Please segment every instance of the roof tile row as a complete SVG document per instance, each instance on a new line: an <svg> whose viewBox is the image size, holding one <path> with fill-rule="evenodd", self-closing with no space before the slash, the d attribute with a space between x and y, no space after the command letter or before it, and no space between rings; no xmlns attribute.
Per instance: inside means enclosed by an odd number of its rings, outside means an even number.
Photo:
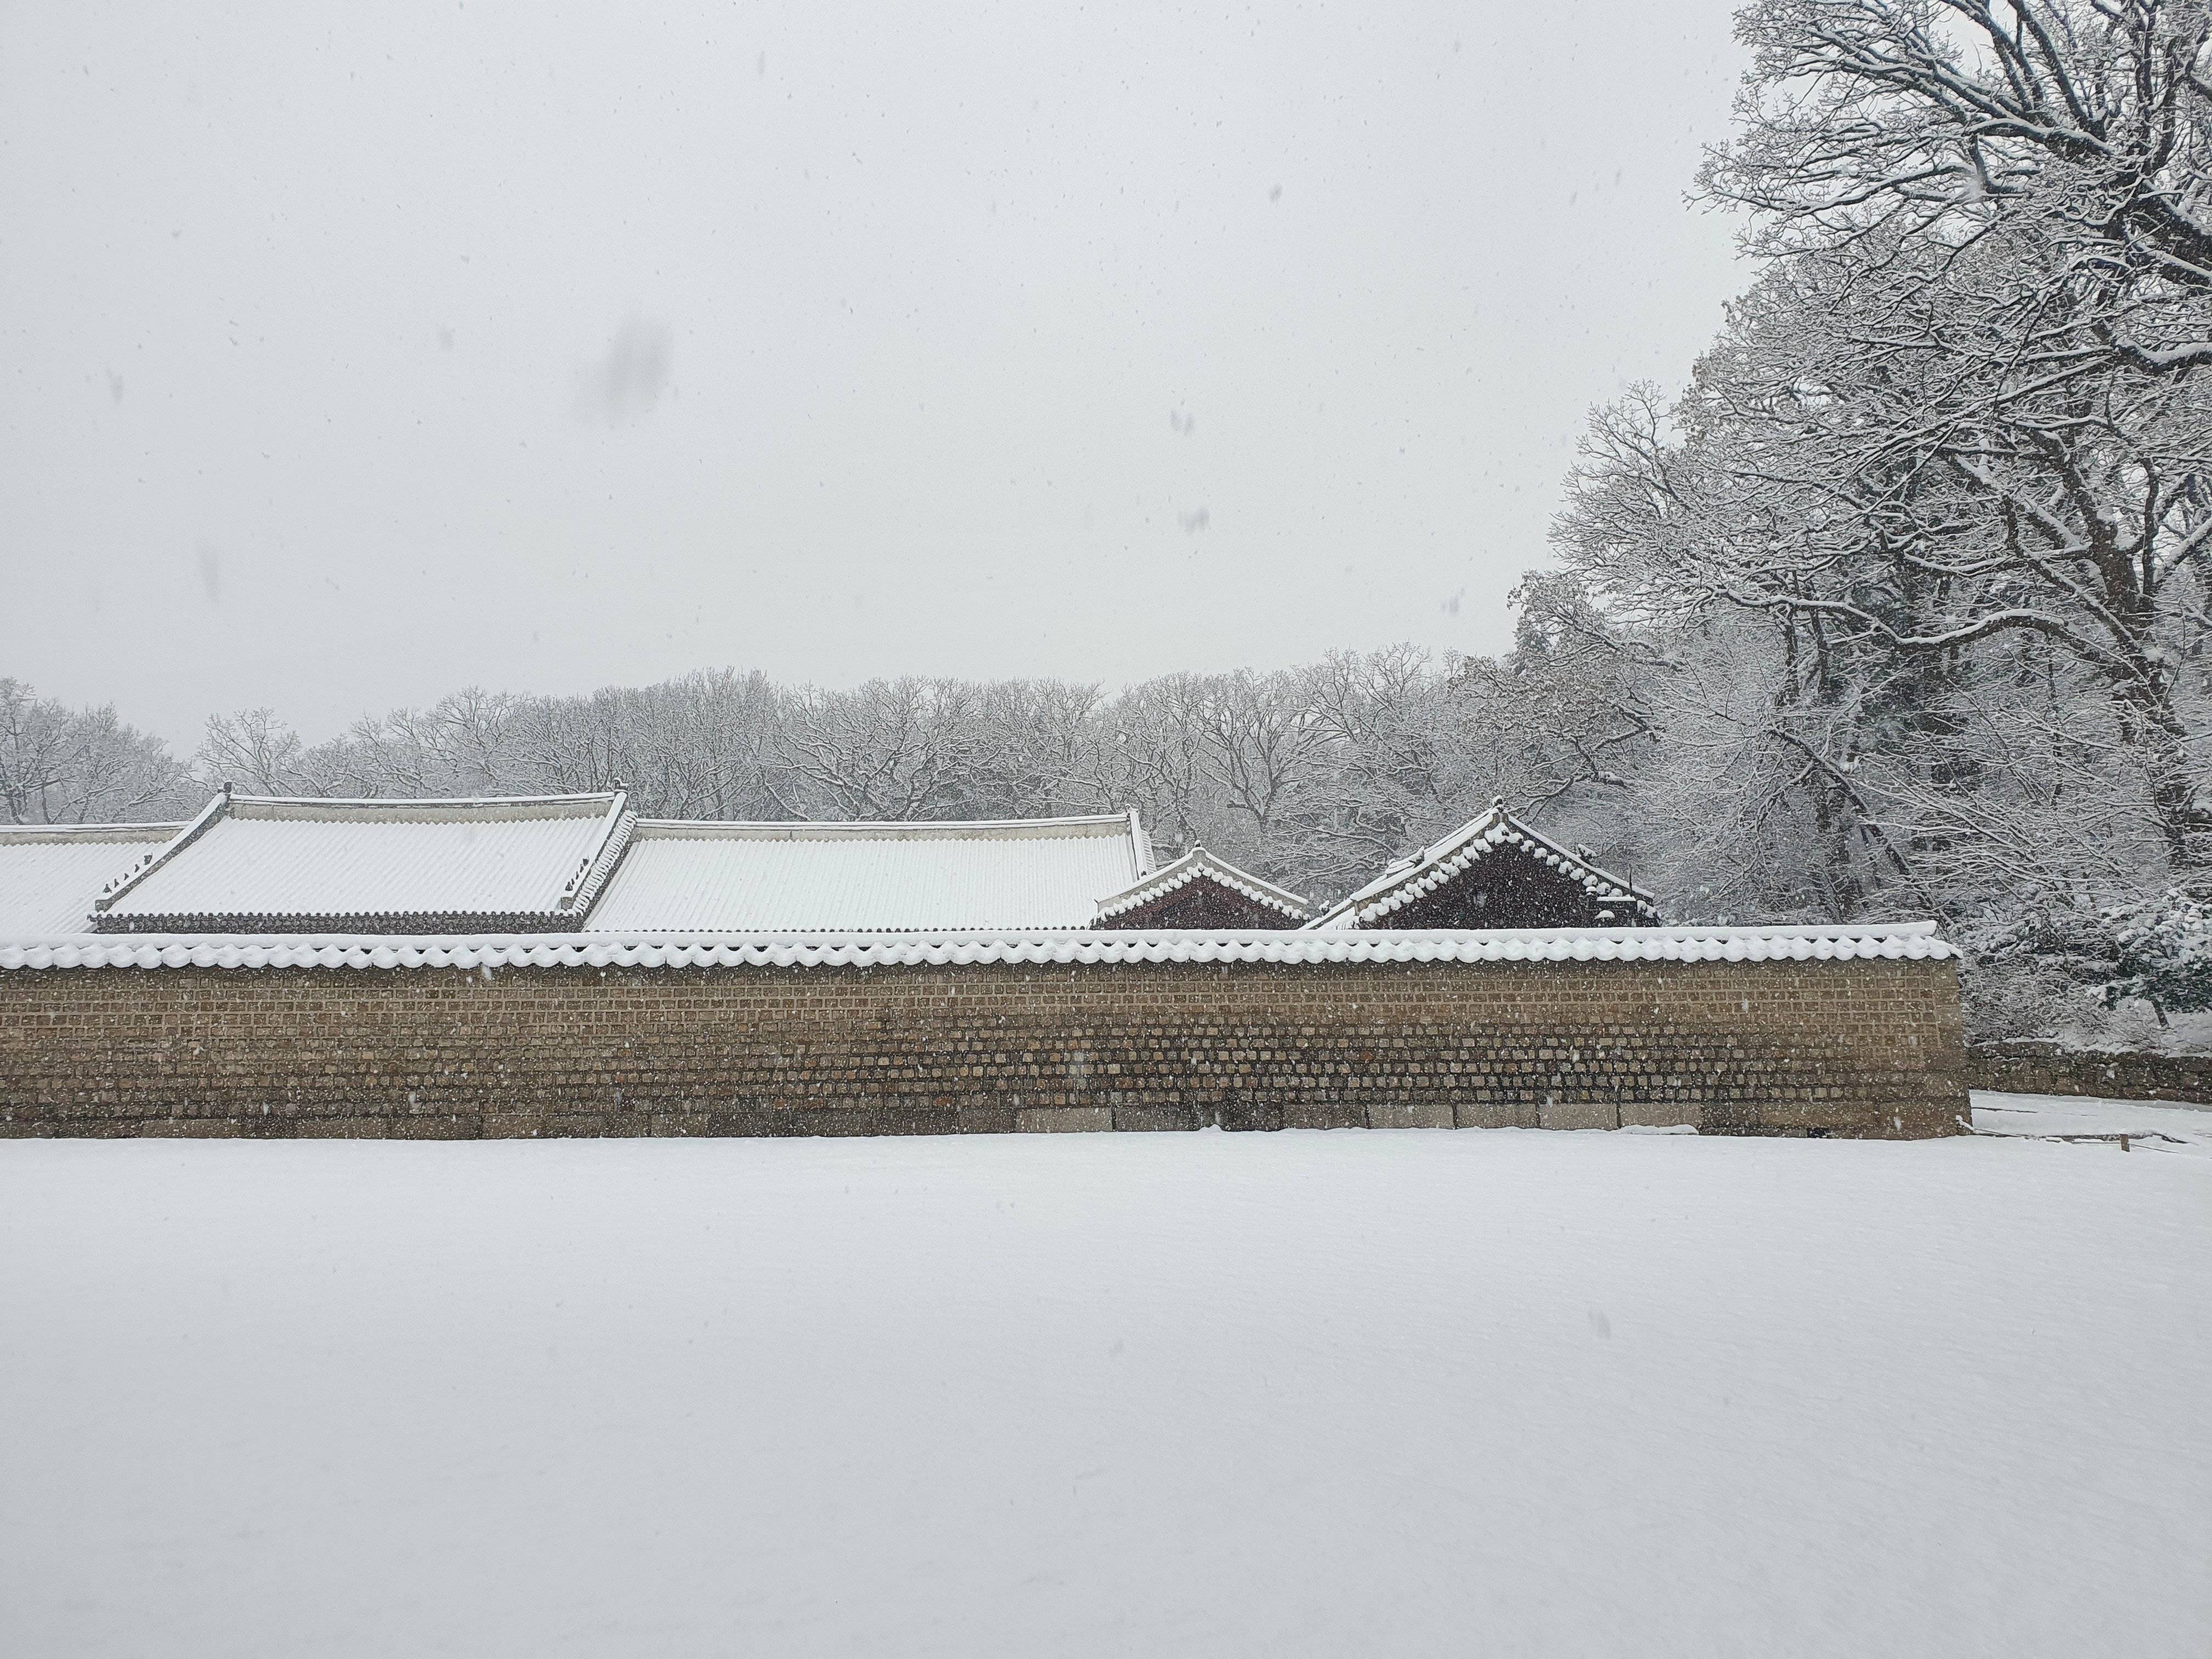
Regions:
<svg viewBox="0 0 2212 1659"><path fill-rule="evenodd" d="M959 963L1268 963L1602 961L1792 963L1812 960L1948 959L1957 951L1925 921L1842 927L1518 930L1137 932L1050 932L588 934L439 937L96 937L0 944L0 969L95 968L449 968L470 970L516 967L893 966Z"/></svg>

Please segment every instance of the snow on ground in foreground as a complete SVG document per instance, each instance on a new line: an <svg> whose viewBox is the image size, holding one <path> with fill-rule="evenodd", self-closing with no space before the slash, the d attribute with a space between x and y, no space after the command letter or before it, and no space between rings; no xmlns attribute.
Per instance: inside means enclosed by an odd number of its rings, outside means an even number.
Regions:
<svg viewBox="0 0 2212 1659"><path fill-rule="evenodd" d="M0 1653L31 1655L2203 1655L2212 1604L2212 1160L2157 1148L1985 1138L1894 1144L1498 1131L690 1142L0 1143Z"/></svg>

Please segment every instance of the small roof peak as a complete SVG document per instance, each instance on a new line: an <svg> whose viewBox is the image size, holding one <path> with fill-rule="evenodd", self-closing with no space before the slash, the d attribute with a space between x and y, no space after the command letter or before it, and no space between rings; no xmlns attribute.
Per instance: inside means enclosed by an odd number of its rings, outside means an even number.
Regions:
<svg viewBox="0 0 2212 1659"><path fill-rule="evenodd" d="M1577 881L1598 899L1626 904L1633 915L1658 921L1658 914L1650 894L1597 866L1585 846L1569 849L1506 811L1502 797L1493 797L1492 806L1438 841L1395 862L1308 926L1316 929L1370 927L1459 874L1493 848L1516 847Z"/></svg>
<svg viewBox="0 0 2212 1659"><path fill-rule="evenodd" d="M1145 874L1136 883L1097 901L1097 919L1101 923L1163 897L1195 878L1204 878L1269 910L1280 913L1293 922L1303 922L1311 908L1304 898L1207 852L1202 845L1195 844L1168 864Z"/></svg>

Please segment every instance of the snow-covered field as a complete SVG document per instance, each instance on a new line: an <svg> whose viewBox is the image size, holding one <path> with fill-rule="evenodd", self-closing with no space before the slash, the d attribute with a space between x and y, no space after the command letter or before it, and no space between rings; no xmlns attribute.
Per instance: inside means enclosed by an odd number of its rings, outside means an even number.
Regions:
<svg viewBox="0 0 2212 1659"><path fill-rule="evenodd" d="M1911 1145L1502 1132L479 1144L0 1143L0 1651L10 1655L2204 1655L2212 1622L2212 1113L1990 1096L1979 1121L2013 1134L2155 1131L2131 1145L1981 1138Z"/></svg>

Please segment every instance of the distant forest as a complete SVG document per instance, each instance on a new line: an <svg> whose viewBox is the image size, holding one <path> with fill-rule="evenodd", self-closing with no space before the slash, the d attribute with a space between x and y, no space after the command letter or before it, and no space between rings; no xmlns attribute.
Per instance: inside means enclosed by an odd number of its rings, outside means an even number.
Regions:
<svg viewBox="0 0 2212 1659"><path fill-rule="evenodd" d="M1097 687L1046 680L897 679L836 691L788 687L728 669L568 698L460 691L425 709L399 709L311 747L266 708L213 719L189 761L104 710L73 711L0 679L0 805L19 823L173 817L193 812L222 781L257 794L387 797L565 793L623 786L645 816L739 819L931 819L1036 817L1139 809L1163 855L1201 843L1313 896L1340 896L1403 851L1469 818L1498 794L1563 831L1603 837L1615 859L1634 861L1646 842L1623 836L1618 805L1655 740L1644 720L1524 629L1525 645L1506 662L1429 657L1407 647L1279 672L1165 676L1109 696Z"/></svg>
<svg viewBox="0 0 2212 1659"><path fill-rule="evenodd" d="M20 821L175 815L225 777L253 792L349 794L568 791L623 782L647 813L724 817L1013 817L1139 806L1164 850L1199 842L1310 896L1328 898L1498 798L1654 890L1674 920L1938 915L1973 950L1972 1016L1984 1033L2046 1031L2212 1006L2212 91L2197 71L2212 31L2202 6L2060 7L2066 27L2014 33L2004 10L1955 6L1936 30L1919 8L1837 0L1759 0L1739 20L1753 61L1729 139L1699 174L1702 199L1736 213L1761 272L1679 393L1645 386L1595 412L1553 531L1553 564L1522 581L1513 648L1497 659L1384 650L1279 672L1167 676L1115 693L1049 681L899 680L825 691L726 671L572 699L463 692L308 747L266 709L216 720L188 760L100 711L69 711L0 681L0 811Z"/></svg>

